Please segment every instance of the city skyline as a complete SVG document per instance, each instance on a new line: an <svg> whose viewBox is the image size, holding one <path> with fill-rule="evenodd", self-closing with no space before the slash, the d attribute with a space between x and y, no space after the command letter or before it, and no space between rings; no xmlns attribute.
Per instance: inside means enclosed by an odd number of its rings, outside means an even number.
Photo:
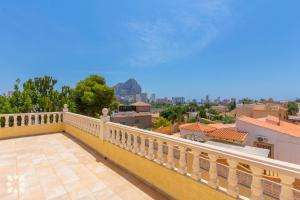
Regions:
<svg viewBox="0 0 300 200"><path fill-rule="evenodd" d="M200 99L206 95L215 98L247 97L256 99L272 97L276 100L292 100L298 97L300 93L300 88L296 86L300 71L300 43L299 39L300 31L298 18L300 18L298 10L299 2L289 1L285 3L270 1L258 1L244 2L220 0L210 1L196 1L192 0L188 3L177 0L171 3L158 1L145 2L133 1L130 6L123 2L90 1L89 4L77 2L69 3L56 1L46 4L36 1L23 2L7 1L2 1L0 5L0 24L2 28L0 35L0 67L1 71L0 94L11 90L16 79L19 78L23 81L37 76L50 75L58 80L58 86L67 85L73 86L79 81L91 74L100 74L106 78L108 85L112 86L134 77L148 94L154 93L159 97L183 96L189 99Z"/></svg>

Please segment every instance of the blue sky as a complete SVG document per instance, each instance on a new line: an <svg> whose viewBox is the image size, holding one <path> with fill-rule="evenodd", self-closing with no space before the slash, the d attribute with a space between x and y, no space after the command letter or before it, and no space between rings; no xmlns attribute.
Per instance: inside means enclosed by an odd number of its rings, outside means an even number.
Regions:
<svg viewBox="0 0 300 200"><path fill-rule="evenodd" d="M0 0L0 93L11 89L16 78L23 80L37 76L50 75L59 80L59 86L64 85L74 86L76 82L93 73L103 75L110 86L134 77L142 86L144 91L150 93L155 92L159 97L170 96L182 96L199 99L207 94L213 98L219 96L223 98L238 97L266 98L271 97L280 100L293 99L300 95L300 1L258 0L150 0L107 1L97 0L79 1L47 0L43 1L33 0L20 1L10 0Z"/></svg>

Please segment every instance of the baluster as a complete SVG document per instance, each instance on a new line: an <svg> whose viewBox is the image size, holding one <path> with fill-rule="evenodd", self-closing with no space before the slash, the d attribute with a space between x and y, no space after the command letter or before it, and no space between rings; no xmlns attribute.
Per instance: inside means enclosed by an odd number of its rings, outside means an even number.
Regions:
<svg viewBox="0 0 300 200"><path fill-rule="evenodd" d="M21 119L21 126L22 128L25 124L25 114L22 114L20 115Z"/></svg>
<svg viewBox="0 0 300 200"><path fill-rule="evenodd" d="M166 167L170 169L174 169L175 165L174 158L174 148L172 143L168 143L168 149L167 162Z"/></svg>
<svg viewBox="0 0 300 200"><path fill-rule="evenodd" d="M129 152L131 150L131 146L132 140L131 139L131 135L128 131L127 133L127 143L126 148Z"/></svg>
<svg viewBox="0 0 300 200"><path fill-rule="evenodd" d="M217 165L216 160L217 162L217 156L213 154L210 154L208 155L209 159L209 165L210 163L209 172L209 176L208 185L212 187L213 188L217 188L219 183L218 179L217 170Z"/></svg>
<svg viewBox="0 0 300 200"><path fill-rule="evenodd" d="M264 199L263 196L263 192L262 181L262 174L263 170L260 168L251 166L252 174L251 192L251 200L260 200Z"/></svg>
<svg viewBox="0 0 300 200"><path fill-rule="evenodd" d="M120 146L121 148L122 144L121 138L122 132L120 130L117 132L117 142L118 146Z"/></svg>
<svg viewBox="0 0 300 200"><path fill-rule="evenodd" d="M158 149L157 150L157 159L156 157L155 162L159 164L163 164L164 159L163 158L163 141L159 140L157 140Z"/></svg>
<svg viewBox="0 0 300 200"><path fill-rule="evenodd" d="M9 126L9 120L10 116L8 115L6 116L5 117L5 128L8 128Z"/></svg>
<svg viewBox="0 0 300 200"><path fill-rule="evenodd" d="M227 194L235 198L238 197L239 193L238 182L237 172L237 168L238 162L234 160L228 159L227 160L227 161L229 165L228 182Z"/></svg>
<svg viewBox="0 0 300 200"><path fill-rule="evenodd" d="M294 193L292 187L293 189L293 182L296 180L294 179L296 178L285 175L280 174L279 176L281 180L281 185L280 200L293 200L294 198Z"/></svg>
<svg viewBox="0 0 300 200"><path fill-rule="evenodd" d="M133 150L132 151L133 153L137 153L138 155L139 151L138 140L138 135L136 134L132 135L134 136L133 139L134 139L133 144Z"/></svg>
<svg viewBox="0 0 300 200"><path fill-rule="evenodd" d="M199 158L200 160L199 154L200 156L200 151L193 149L192 151L193 157L192 172L192 173L191 177L195 180L197 181L201 179L200 165Z"/></svg>
<svg viewBox="0 0 300 200"><path fill-rule="evenodd" d="M106 140L111 143L112 143L111 137L112 139L112 129L109 129L109 130L106 136Z"/></svg>
<svg viewBox="0 0 300 200"><path fill-rule="evenodd" d="M116 130L113 130L112 139L112 143L115 144L116 144Z"/></svg>
<svg viewBox="0 0 300 200"><path fill-rule="evenodd" d="M35 116L34 125L38 125L39 123L39 115L35 114Z"/></svg>
<svg viewBox="0 0 300 200"><path fill-rule="evenodd" d="M58 113L57 118L57 123L60 123L61 121L61 115L62 114Z"/></svg>
<svg viewBox="0 0 300 200"><path fill-rule="evenodd" d="M45 124L44 123L44 114L41 114L41 125Z"/></svg>
<svg viewBox="0 0 300 200"><path fill-rule="evenodd" d="M150 160L153 160L154 158L154 143L153 138L149 138L148 141L148 146L149 144L148 149L148 150L146 158Z"/></svg>
<svg viewBox="0 0 300 200"><path fill-rule="evenodd" d="M179 167L178 172L182 174L186 174L187 170L186 157L186 148L182 146L179 147L180 152Z"/></svg>
<svg viewBox="0 0 300 200"><path fill-rule="evenodd" d="M13 127L17 127L17 115L16 114L13 116L14 120Z"/></svg>
<svg viewBox="0 0 300 200"><path fill-rule="evenodd" d="M145 136L144 135L140 135L141 140L140 149L139 155L143 157L144 157L146 153L145 144Z"/></svg>
<svg viewBox="0 0 300 200"><path fill-rule="evenodd" d="M31 126L32 124L32 116L30 112L28 115L28 126Z"/></svg>
<svg viewBox="0 0 300 200"><path fill-rule="evenodd" d="M126 148L126 132L124 131L122 131L122 145L121 146L122 148Z"/></svg>

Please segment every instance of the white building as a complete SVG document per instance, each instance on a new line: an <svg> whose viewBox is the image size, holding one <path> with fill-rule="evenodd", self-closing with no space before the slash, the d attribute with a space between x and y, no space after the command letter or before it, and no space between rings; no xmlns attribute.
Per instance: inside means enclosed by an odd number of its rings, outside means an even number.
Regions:
<svg viewBox="0 0 300 200"><path fill-rule="evenodd" d="M244 116L242 116L237 119L236 124L236 129L239 131L244 131L248 133L248 139L247 137L246 145L254 146L269 149L270 151L269 157L276 159L293 163L300 164L300 126L290 123L284 121L280 121L278 118L271 116L266 117L257 119Z"/></svg>

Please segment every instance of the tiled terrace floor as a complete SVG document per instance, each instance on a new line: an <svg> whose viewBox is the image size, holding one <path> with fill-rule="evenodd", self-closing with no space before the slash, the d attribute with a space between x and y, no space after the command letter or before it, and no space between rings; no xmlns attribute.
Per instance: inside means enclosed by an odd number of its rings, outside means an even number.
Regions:
<svg viewBox="0 0 300 200"><path fill-rule="evenodd" d="M142 182L109 162L89 151L72 139L63 134L53 134L4 140L0 140L0 200L13 199L26 199L30 200L57 199L88 199L115 200L126 199L130 200L155 199L167 199L167 198Z"/></svg>

